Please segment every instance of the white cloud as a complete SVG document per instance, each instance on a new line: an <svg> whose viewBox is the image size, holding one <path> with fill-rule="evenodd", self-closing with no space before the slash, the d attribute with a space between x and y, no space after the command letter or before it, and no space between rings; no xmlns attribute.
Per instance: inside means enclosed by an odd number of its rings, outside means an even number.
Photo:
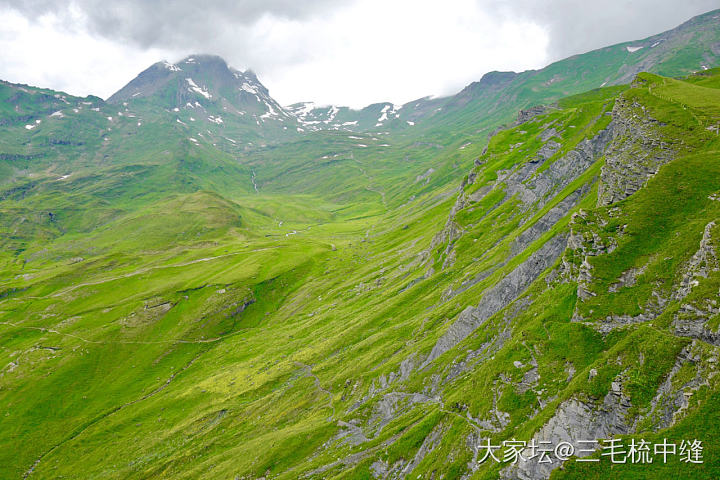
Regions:
<svg viewBox="0 0 720 480"><path fill-rule="evenodd" d="M80 12L74 12L77 29L70 30L53 14L45 14L33 22L13 10L0 10L0 22L3 26L0 35L0 78L8 81L55 89L76 95L94 94L105 98L120 88L143 69L162 58L178 54L174 52L153 48L144 50L90 35L82 27L84 20Z"/></svg>
<svg viewBox="0 0 720 480"><path fill-rule="evenodd" d="M422 96L454 93L489 70L519 70L540 67L546 63L547 34L543 29L527 21L499 21L483 12L476 2L469 0L455 0L451 7L431 0L363 0L322 18L317 16L305 21L283 19L267 15L254 25L249 32L252 45L259 46L247 57L262 62L266 57L279 60L259 73L275 97L285 103L304 99L337 104L348 103L356 107L379 101L405 102Z"/></svg>
<svg viewBox="0 0 720 480"><path fill-rule="evenodd" d="M717 0L689 0L679 3L674 0L610 0L598 5L570 0L443 0L223 0L156 2L141 0L118 0L111 5L101 0L0 0L0 78L63 90L70 93L109 96L149 65L164 58L174 60L193 53L219 54L237 68L252 68L281 104L307 100L358 107L381 100L402 103L422 96L452 94L490 70L521 70L538 67L571 54L660 32L715 6Z"/></svg>
<svg viewBox="0 0 720 480"><path fill-rule="evenodd" d="M48 87L80 95L93 94L106 98L149 65L163 58L176 59L186 54L202 52L222 54L232 66L253 68L275 97L282 103L310 100L320 103L346 104L356 107L379 101L405 102L422 96L454 93L489 70L502 69L518 70L542 66L546 59L547 34L529 21L499 21L486 14L473 0L459 0L441 3L428 0L363 0L337 7L327 13L291 18L266 13L251 25L217 29L215 38L198 40L192 51L147 48L91 33L84 13L76 7L58 14L48 12L31 21L13 9L0 10L0 21L5 27L0 34L0 77L10 81Z"/></svg>

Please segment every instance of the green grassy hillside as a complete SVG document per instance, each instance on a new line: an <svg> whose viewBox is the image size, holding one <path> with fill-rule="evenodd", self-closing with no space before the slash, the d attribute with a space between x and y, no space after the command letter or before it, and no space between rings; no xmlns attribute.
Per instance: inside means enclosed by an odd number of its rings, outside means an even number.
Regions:
<svg viewBox="0 0 720 480"><path fill-rule="evenodd" d="M289 133L277 125L259 130L222 107L244 108L223 69L193 81L212 96L191 111L171 103L197 93L165 65L161 82L131 83L109 102L10 84L0 85L0 407L0 478L144 479L369 478L717 478L720 474L718 427L720 328L720 185L720 70L711 68L686 76L698 59L693 47L671 56L672 34L631 53L614 47L567 60L563 68L583 79L533 93L523 78L556 78L558 64L534 73L492 76L462 93L474 98L429 126L371 129L360 133L328 129ZM702 440L703 464L682 462L679 454L648 464L613 464L598 447L579 454L584 440L614 439L624 443ZM513 440L572 444L577 454L563 463L483 461L483 446ZM662 51L654 70L671 69L676 79L647 72L627 77L611 58ZM712 12L681 27L692 45L713 39ZM476 102L476 88L499 96ZM592 75L604 76L617 70L602 88ZM596 70L600 57L616 66Z"/></svg>

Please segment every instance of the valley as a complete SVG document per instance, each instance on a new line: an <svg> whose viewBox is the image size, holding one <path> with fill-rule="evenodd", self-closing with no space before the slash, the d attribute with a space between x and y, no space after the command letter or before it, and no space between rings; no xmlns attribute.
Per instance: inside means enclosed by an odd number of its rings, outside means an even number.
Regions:
<svg viewBox="0 0 720 480"><path fill-rule="evenodd" d="M360 109L278 104L252 71L238 71L212 55L193 55L177 63L157 62L106 101L22 85L0 82L0 442L0 478L280 478L532 478L610 478L621 466L624 478L717 478L720 462L718 356L720 352L720 182L720 87L718 10L659 35L575 56L534 72L491 72L452 97L420 99L401 106L383 102ZM510 440L568 442L579 452L584 440L615 438L629 440L703 440L703 464L684 463L679 455L649 464L568 461L506 463L483 459L483 446ZM601 460L600 447L583 456Z"/></svg>

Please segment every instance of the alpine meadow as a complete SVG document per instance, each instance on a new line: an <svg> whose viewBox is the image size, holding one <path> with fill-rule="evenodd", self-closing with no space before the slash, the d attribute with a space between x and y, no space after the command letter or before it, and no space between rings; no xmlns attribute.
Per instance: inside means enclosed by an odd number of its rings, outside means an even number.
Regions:
<svg viewBox="0 0 720 480"><path fill-rule="evenodd" d="M236 70L217 55L195 54L175 63L160 60L107 99L0 81L0 479L611 479L718 479L720 470L720 9L653 36L576 55L534 71L488 73L453 96L423 98L401 105L380 102L361 109L303 103L280 105L252 70Z"/></svg>

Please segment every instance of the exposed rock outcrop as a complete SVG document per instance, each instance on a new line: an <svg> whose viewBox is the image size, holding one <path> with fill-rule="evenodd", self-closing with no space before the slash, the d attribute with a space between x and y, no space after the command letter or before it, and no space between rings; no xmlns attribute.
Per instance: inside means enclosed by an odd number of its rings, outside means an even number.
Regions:
<svg viewBox="0 0 720 480"><path fill-rule="evenodd" d="M676 154L675 147L672 140L663 136L659 129L660 123L649 115L644 106L620 96L616 101L613 109L612 140L605 155L605 164L601 171L601 182L598 193L598 205L603 206L615 203L629 196L641 188L657 172L660 167L674 158Z"/></svg>
<svg viewBox="0 0 720 480"><path fill-rule="evenodd" d="M651 402L649 410L646 414L638 417L634 423L634 429L643 424L655 430L671 427L677 421L678 417L690 404L689 399L700 386L708 384L708 379L714 376L715 372L707 372L702 368L701 355L694 351L693 344L681 350L672 369L660 386ZM695 371L695 375L684 381L679 379L678 373L689 364Z"/></svg>
<svg viewBox="0 0 720 480"><path fill-rule="evenodd" d="M720 346L720 330L708 328L707 324L709 319L720 314L720 291L718 291L714 298L710 297L692 302L686 302L681 305L679 311L675 314L673 322L676 335L695 338L715 345ZM715 221L711 221L706 226L698 249L684 267L680 284L673 295L673 300L682 300L689 296L693 289L699 285L702 279L706 279L720 270L720 263L713 240L712 233L716 225Z"/></svg>
<svg viewBox="0 0 720 480"><path fill-rule="evenodd" d="M720 265L712 239L712 230L715 226L715 221L710 221L704 229L703 235L698 249L685 266L682 278L679 286L673 295L673 299L678 300L685 298L690 292L692 288L698 285L700 278L707 278L711 271L718 271Z"/></svg>
<svg viewBox="0 0 720 480"><path fill-rule="evenodd" d="M544 105L537 105L524 110L520 110L517 115L515 125L519 125L527 122L531 120L535 117L547 113L555 107Z"/></svg>
<svg viewBox="0 0 720 480"><path fill-rule="evenodd" d="M533 440L536 445L549 445L556 446L563 442L568 442L573 445L575 454L580 457L589 456L599 445L589 441L609 438L617 434L629 434L630 428L627 419L627 413L631 406L630 399L622 392L622 384L618 381L614 381L610 390L600 403L573 398L565 401L558 408L554 416L534 435ZM501 471L501 476L505 479L538 480L549 478L551 472L562 464L562 459L558 459L551 451L548 456L551 462L541 462L541 455L531 458L533 452L528 448L522 451L525 459Z"/></svg>
<svg viewBox="0 0 720 480"><path fill-rule="evenodd" d="M551 209L537 221L518 235L511 244L511 250L512 256L516 255L522 251L549 230L574 207L575 207L584 195L590 190L591 184L585 184L570 194Z"/></svg>
<svg viewBox="0 0 720 480"><path fill-rule="evenodd" d="M589 257L611 253L617 246L617 242L614 237L609 235L601 236L596 232L603 221L585 210L581 210L573 215L570 222L570 234L568 240L568 249L563 257L562 276L578 283L577 292L578 298L582 301L587 300L596 294L589 288L592 281L592 266L589 261Z"/></svg>
<svg viewBox="0 0 720 480"><path fill-rule="evenodd" d="M427 455L435 449L442 439L445 429L444 425L441 423L434 427L432 431L427 435L422 444L412 459L413 460L407 461L400 459L391 466L384 461L380 460L373 463L370 469L375 479L397 479L399 480L407 478Z"/></svg>
<svg viewBox="0 0 720 480"><path fill-rule="evenodd" d="M492 287L484 292L482 299L476 307L467 307L445 333L439 339L421 368L423 368L438 357L462 341L492 316L507 306L514 300L546 269L554 263L566 247L567 239L566 235L557 235L547 242L527 259Z"/></svg>
<svg viewBox="0 0 720 480"><path fill-rule="evenodd" d="M506 186L506 199L516 195L527 208L532 205L539 209L550 201L554 195L561 191L582 174L597 160L601 157L607 145L612 137L610 128L603 129L593 138L584 140L566 154L549 164L545 170L537 172L542 163L538 161L525 163L515 170L504 175L498 175L498 183L503 182ZM556 150L551 148L546 154L548 159Z"/></svg>

